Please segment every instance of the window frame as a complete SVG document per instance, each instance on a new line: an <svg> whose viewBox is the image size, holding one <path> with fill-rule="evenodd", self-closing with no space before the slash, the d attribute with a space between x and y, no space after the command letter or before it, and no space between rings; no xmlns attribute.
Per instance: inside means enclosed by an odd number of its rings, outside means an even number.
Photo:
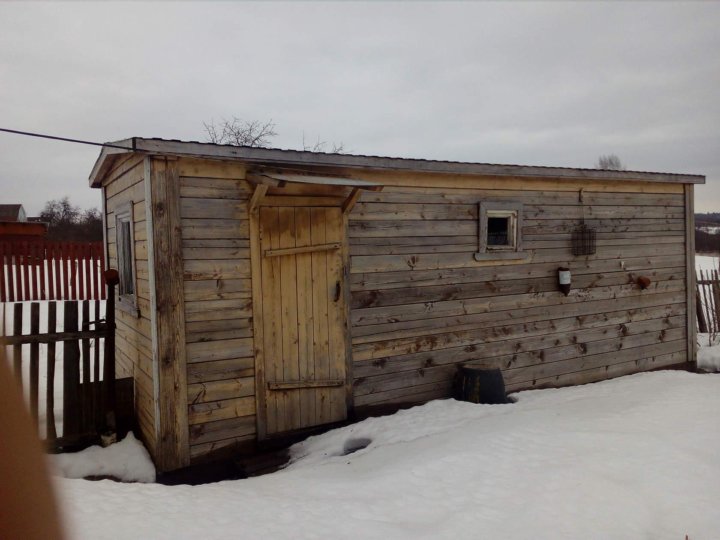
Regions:
<svg viewBox="0 0 720 540"><path fill-rule="evenodd" d="M132 314L138 317L137 298L136 261L135 254L133 202L129 201L116 208L115 212L116 254L117 267L119 275L118 293L118 297L117 307ZM128 250L130 259L128 264L124 265L121 260L121 254L125 252L121 247L122 243L126 241L123 231L122 223L128 223ZM133 289L132 293L128 293L123 290L123 286L127 277L123 268L128 268L130 272L129 278L132 284Z"/></svg>
<svg viewBox="0 0 720 540"><path fill-rule="evenodd" d="M519 202L507 201L480 201L478 205L478 250L475 254L475 260L479 261L488 260L519 260L527 258L522 246L522 224L523 204ZM487 244L488 222L489 217L509 217L509 236L512 236L512 243L505 245L496 246Z"/></svg>

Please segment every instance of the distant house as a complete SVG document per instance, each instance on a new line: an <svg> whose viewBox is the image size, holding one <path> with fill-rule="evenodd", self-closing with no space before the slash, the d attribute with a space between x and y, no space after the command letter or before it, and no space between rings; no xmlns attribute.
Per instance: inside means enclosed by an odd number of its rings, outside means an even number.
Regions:
<svg viewBox="0 0 720 540"><path fill-rule="evenodd" d="M47 236L48 228L47 223L40 222L38 218L28 218L22 204L0 204L0 240L38 240Z"/></svg>
<svg viewBox="0 0 720 540"><path fill-rule="evenodd" d="M120 270L116 350L118 375L134 377L136 415L142 436L161 471L182 467L246 445L345 420L381 407L398 407L450 396L456 366L469 362L500 367L509 390L581 384L657 368L692 365L695 359L694 186L706 178L696 175L455 162L251 148L133 137L103 149L90 175L90 186L102 189L104 230L109 266Z"/></svg>
<svg viewBox="0 0 720 540"><path fill-rule="evenodd" d="M11 222L27 222L27 217L26 212L21 204L0 204L0 221Z"/></svg>

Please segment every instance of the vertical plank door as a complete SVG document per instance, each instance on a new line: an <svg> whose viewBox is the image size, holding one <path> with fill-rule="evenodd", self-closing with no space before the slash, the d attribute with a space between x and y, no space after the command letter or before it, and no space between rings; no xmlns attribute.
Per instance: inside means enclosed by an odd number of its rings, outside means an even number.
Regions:
<svg viewBox="0 0 720 540"><path fill-rule="evenodd" d="M346 363L347 332L342 247L345 235L341 209L332 207L260 207L259 224L261 267L263 357L265 380L259 391L265 393L265 433L269 435L345 420L347 416L346 395L347 374Z"/></svg>

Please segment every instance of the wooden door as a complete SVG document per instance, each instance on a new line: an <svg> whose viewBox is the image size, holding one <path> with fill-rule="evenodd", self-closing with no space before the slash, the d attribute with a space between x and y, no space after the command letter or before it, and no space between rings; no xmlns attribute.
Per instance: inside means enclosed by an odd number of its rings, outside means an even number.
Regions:
<svg viewBox="0 0 720 540"><path fill-rule="evenodd" d="M344 224L341 209L332 207L273 207L260 207L259 220L259 239L261 262L262 340L262 376L258 378L264 398L257 401L265 410L265 428L258 431L266 436L344 420L347 416L346 396L348 385L346 364L347 344L345 286L343 258Z"/></svg>

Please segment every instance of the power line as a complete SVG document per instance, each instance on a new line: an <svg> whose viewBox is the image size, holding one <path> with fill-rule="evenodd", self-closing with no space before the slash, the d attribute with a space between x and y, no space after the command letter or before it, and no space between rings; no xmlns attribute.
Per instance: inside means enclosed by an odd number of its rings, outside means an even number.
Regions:
<svg viewBox="0 0 720 540"><path fill-rule="evenodd" d="M127 150L134 150L132 147L117 145L109 143L101 143L76 139L69 138L37 133L16 130L4 128L0 128L0 131L19 135L35 137L74 143L104 147L115 148Z"/></svg>

